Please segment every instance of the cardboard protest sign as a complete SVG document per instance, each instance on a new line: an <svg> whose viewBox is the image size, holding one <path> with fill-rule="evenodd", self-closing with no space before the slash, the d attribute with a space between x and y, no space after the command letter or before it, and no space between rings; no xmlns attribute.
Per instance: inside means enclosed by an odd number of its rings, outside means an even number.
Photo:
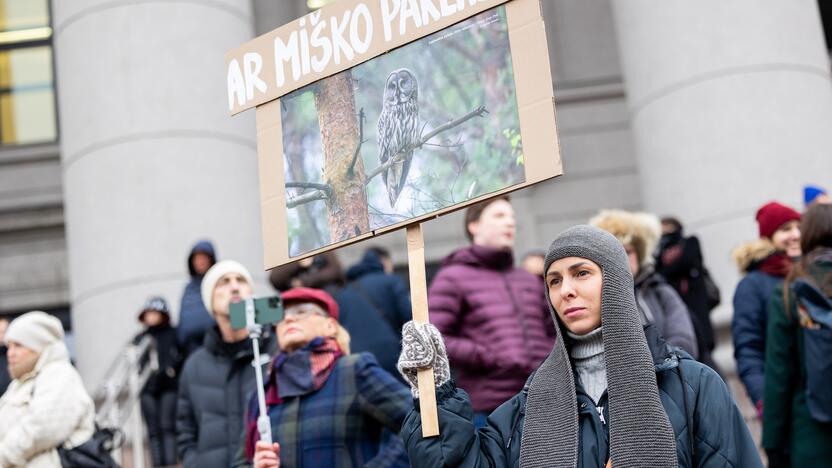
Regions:
<svg viewBox="0 0 832 468"><path fill-rule="evenodd" d="M226 55L230 111L234 113L256 106L265 263L267 269L440 215L496 195L528 186L562 174L555 124L554 103L545 34L539 0L342 0L250 42Z"/></svg>

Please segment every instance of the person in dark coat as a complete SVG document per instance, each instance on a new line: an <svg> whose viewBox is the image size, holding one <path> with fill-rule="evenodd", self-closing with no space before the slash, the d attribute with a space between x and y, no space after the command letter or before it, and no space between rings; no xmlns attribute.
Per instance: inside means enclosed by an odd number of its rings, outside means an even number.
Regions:
<svg viewBox="0 0 832 468"><path fill-rule="evenodd" d="M175 465L177 461L176 452L176 430L175 423L176 415L177 381L183 357L178 344L175 330L170 323L170 314L166 300L160 297L150 297L140 311L138 319L147 328L134 338L134 345L149 336L155 347L158 358L158 370L151 373L141 392L141 407L148 433L153 465L158 467Z"/></svg>
<svg viewBox="0 0 832 468"><path fill-rule="evenodd" d="M253 295L251 275L243 265L231 260L226 260L217 263L206 273L202 283L201 292L206 309L213 313L217 325L208 330L203 346L195 351L186 361L180 377L177 404L177 450L185 468L227 468L232 464L240 446L240 438L244 430L243 420L246 403L249 396L256 388L252 346L246 329L236 330L232 329L229 316L229 304L234 301L242 300ZM275 345L274 334L264 334L260 341L260 350L265 354L273 352Z"/></svg>
<svg viewBox="0 0 832 468"><path fill-rule="evenodd" d="M627 256L620 242L605 231L587 226L577 226L564 231L552 242L546 257L547 298L556 322L557 339L550 355L528 380L523 389L492 413L483 429L474 430L470 397L450 379L441 335L433 325L408 323L403 330L403 351L398 365L415 390L417 370L432 368L435 374L440 436L423 439L418 407L407 416L402 432L413 467L520 467L528 468L569 467L762 467L757 450L739 411L722 379L710 368L692 359L685 351L666 346L649 325L645 332L640 323Z"/></svg>
<svg viewBox="0 0 832 468"><path fill-rule="evenodd" d="M268 417L271 423L272 445L260 440L257 423L260 413L256 394L250 399L246 419L246 429L243 454L234 466L246 466L250 463L256 468L279 466L283 468L351 467L406 468L409 464L401 438L397 435L405 416L412 407L410 392L406 386L378 366L373 356L367 353L350 354L350 335L339 323L339 307L333 298L323 290L307 288L294 288L283 293L284 317L275 327L281 349L273 360L264 386Z"/></svg>
<svg viewBox="0 0 832 468"><path fill-rule="evenodd" d="M799 225L800 215L796 210L772 201L760 208L756 216L759 226L760 239L738 246L732 253L740 272L745 274L738 284L734 294L733 303L732 333L737 371L749 397L761 414L763 410L763 396L768 303L774 289L782 283L792 265L792 259L800 256L800 232Z"/></svg>
<svg viewBox="0 0 832 468"><path fill-rule="evenodd" d="M763 432L762 444L769 456L769 466L773 468L790 466L796 468L820 466L829 466L832 459L832 423L819 421L810 409L807 382L808 377L806 333L825 334L828 349L832 344L829 328L820 329L813 322L809 307L814 304L828 314L832 312L832 205L814 204L805 214L801 226L801 249L805 256L797 262L783 285L775 286L768 305L764 391ZM818 393L829 402L832 389L827 387ZM829 359L829 356L810 355L809 359ZM789 293L784 299L783 288Z"/></svg>
<svg viewBox="0 0 832 468"><path fill-rule="evenodd" d="M590 224L614 235L623 245L628 255L630 270L634 277L637 303L643 325L652 324L665 340L671 345L680 347L696 358L698 353L695 333L687 307L677 293L654 268L651 253L654 249L660 235L659 221L655 216L647 213L637 213L620 210L603 210L590 220Z"/></svg>
<svg viewBox="0 0 832 468"><path fill-rule="evenodd" d="M719 371L711 355L715 345L715 336L710 317L711 307L704 278L705 270L700 244L696 236L685 237L681 223L676 218L666 217L661 219L662 234L656 259L655 268L677 292L687 306L696 333L698 356L698 360Z"/></svg>
<svg viewBox="0 0 832 468"><path fill-rule="evenodd" d="M544 360L554 341L552 323L545 301L542 281L521 269L515 267L512 250L515 236L515 223L513 209L507 198L495 198L468 208L465 215L465 230L472 245L454 252L445 258L428 291L428 303L431 320L445 337L449 356L454 363L457 383L471 395L477 425L484 425L486 416L504 401L519 391L530 373Z"/></svg>
<svg viewBox="0 0 832 468"><path fill-rule="evenodd" d="M270 271L269 279L273 287L279 291L285 291L291 288L300 287L307 287L325 290L334 296L344 283L344 274L340 262L336 253L331 251L274 268Z"/></svg>
<svg viewBox="0 0 832 468"><path fill-rule="evenodd" d="M216 324L203 303L200 290L203 276L216 262L216 251L209 241L203 240L196 243L190 251L187 261L190 278L184 289L181 299L179 319L177 329L177 336L181 347L186 357L196 349L202 345L205 333Z"/></svg>
<svg viewBox="0 0 832 468"><path fill-rule="evenodd" d="M11 382L11 377L8 372L7 347L5 341L5 332L9 324L9 320L5 318L0 318L0 395L2 395Z"/></svg>
<svg viewBox="0 0 832 468"><path fill-rule="evenodd" d="M351 336L351 348L355 353L368 352L374 355L383 369L398 377L396 364L400 350L401 330L402 325L411 318L411 306L409 293L403 281L397 276L386 272L383 261L390 254L376 248L366 250L361 260L346 271L347 283L335 297L340 310L340 322Z"/></svg>

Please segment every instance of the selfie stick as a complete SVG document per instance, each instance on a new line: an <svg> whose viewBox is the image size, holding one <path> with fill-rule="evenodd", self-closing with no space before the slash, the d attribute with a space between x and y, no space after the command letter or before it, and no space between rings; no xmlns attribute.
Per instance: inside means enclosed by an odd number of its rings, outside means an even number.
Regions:
<svg viewBox="0 0 832 468"><path fill-rule="evenodd" d="M254 357L253 364L255 371L256 385L259 409L259 416L257 420L257 428L260 436L260 440L266 442L271 446L272 440L270 422L265 401L265 393L264 389L259 346L259 339L262 333L262 325L255 323L255 307L253 298L246 298L245 303L246 328L252 342Z"/></svg>

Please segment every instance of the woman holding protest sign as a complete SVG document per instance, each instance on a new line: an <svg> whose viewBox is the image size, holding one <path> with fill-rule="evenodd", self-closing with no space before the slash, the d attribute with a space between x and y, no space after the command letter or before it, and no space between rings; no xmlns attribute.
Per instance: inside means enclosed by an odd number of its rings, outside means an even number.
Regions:
<svg viewBox="0 0 832 468"><path fill-rule="evenodd" d="M814 205L807 211L800 226L801 236L800 246L805 255L794 266L782 286L777 286L769 301L766 343L763 425L763 445L769 456L769 466L825 466L832 456L832 374L828 371L832 365L832 205Z"/></svg>
<svg viewBox="0 0 832 468"><path fill-rule="evenodd" d="M269 374L264 384L266 400L274 444L260 441L256 423L259 413L256 395L251 398L246 415L246 428L242 451L235 466L252 465L256 468L347 467L355 466L408 467L408 461L401 437L384 433L385 428L397 435L405 417L412 406L409 393L403 384L380 367L372 355L365 353L349 355L349 335L338 322L339 309L335 300L323 290L307 288L293 288L282 294L284 317L275 327L281 351L272 361Z"/></svg>
<svg viewBox="0 0 832 468"><path fill-rule="evenodd" d="M401 431L414 467L463 466L547 467L558 466L642 466L659 467L762 466L756 449L741 416L720 377L710 368L666 346L651 329L640 326L627 254L619 241L607 232L587 226L578 226L565 231L552 242L545 260L547 295L556 324L557 341L547 360L530 377L523 390L492 413L485 428L474 431L469 397L450 380L442 337L434 327L410 322L405 325L399 368L414 388L417 369L432 368L436 374L438 415L441 434L435 438L422 438L419 411L410 412Z"/></svg>

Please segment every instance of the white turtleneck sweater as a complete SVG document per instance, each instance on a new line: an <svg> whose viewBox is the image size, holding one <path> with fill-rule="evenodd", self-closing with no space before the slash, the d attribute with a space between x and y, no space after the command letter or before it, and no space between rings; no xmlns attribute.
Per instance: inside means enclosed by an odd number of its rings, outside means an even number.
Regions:
<svg viewBox="0 0 832 468"><path fill-rule="evenodd" d="M604 353L602 326L583 336L567 332L572 341L569 351L570 359L579 378L584 390L597 406L602 395L607 388L607 380Z"/></svg>

